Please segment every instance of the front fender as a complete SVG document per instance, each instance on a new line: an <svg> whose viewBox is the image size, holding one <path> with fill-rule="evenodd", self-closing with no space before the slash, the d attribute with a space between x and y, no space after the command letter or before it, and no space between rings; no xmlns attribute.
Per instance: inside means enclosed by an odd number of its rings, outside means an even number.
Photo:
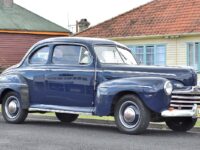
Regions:
<svg viewBox="0 0 200 150"><path fill-rule="evenodd" d="M11 75L5 74L7 75L1 75L0 78L0 97L1 101L3 97L5 93L5 92L9 91L13 91L17 92L20 96L21 97L22 107L23 109L27 109L29 106L30 105L29 100L29 94L28 85L26 81L23 77L24 76L13 74L9 74ZM2 101L1 102L2 104Z"/></svg>
<svg viewBox="0 0 200 150"><path fill-rule="evenodd" d="M100 115L101 116L110 114L112 110L111 109L112 103L116 95L122 92L131 92L137 95L149 109L155 112L159 113L163 110L164 110L169 106L170 100L170 96L166 96L164 89L164 85L168 80L164 78L144 77L136 77L132 78L126 78L109 81L100 84L97 89L97 93L95 103L96 107L95 112L96 115Z"/></svg>

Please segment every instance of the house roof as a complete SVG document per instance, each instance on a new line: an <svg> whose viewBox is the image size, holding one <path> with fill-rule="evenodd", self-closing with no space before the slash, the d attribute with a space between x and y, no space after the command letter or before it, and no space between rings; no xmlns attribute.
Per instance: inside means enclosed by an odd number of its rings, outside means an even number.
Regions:
<svg viewBox="0 0 200 150"><path fill-rule="evenodd" d="M75 35L76 36L101 37L107 37L105 38L114 37L126 37L156 35L176 35L183 34L200 33L200 0L155 0L148 3L111 19L97 25Z"/></svg>
<svg viewBox="0 0 200 150"><path fill-rule="evenodd" d="M14 30L19 31L26 31L45 32L55 32L70 33L70 31L48 20L26 9L16 4L13 4L13 6L9 8L8 8L1 6L0 7L0 32L5 30L9 30L14 31Z"/></svg>

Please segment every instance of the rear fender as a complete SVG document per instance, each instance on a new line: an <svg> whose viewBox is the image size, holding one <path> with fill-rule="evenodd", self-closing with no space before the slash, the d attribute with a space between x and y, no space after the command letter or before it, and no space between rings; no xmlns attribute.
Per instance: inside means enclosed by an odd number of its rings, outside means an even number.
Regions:
<svg viewBox="0 0 200 150"><path fill-rule="evenodd" d="M29 94L28 85L26 81L23 76L19 75L12 74L10 75L4 75L6 76L2 75L0 77L0 103L2 103L2 100L3 98L7 92L12 91L16 92L20 95L22 104L22 108L24 109L28 109L29 105L30 105L29 98Z"/></svg>

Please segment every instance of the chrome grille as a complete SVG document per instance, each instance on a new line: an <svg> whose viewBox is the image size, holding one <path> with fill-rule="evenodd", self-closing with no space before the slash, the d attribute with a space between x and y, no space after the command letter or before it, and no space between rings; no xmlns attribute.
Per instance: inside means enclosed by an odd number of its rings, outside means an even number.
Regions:
<svg viewBox="0 0 200 150"><path fill-rule="evenodd" d="M200 94L189 93L179 92L173 92L172 95L171 99L170 106L176 109L193 109L191 108L195 105L193 104L198 104L196 105L200 106Z"/></svg>

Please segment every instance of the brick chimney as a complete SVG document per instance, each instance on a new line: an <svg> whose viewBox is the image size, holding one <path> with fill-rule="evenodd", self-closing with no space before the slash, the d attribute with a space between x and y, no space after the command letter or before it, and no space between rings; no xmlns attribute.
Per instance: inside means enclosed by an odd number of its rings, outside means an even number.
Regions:
<svg viewBox="0 0 200 150"><path fill-rule="evenodd" d="M0 0L0 5L4 8L11 8L13 5L13 0Z"/></svg>
<svg viewBox="0 0 200 150"><path fill-rule="evenodd" d="M88 19L81 19L80 21L76 23L78 31L79 32L80 32L88 28L90 24L87 20Z"/></svg>

